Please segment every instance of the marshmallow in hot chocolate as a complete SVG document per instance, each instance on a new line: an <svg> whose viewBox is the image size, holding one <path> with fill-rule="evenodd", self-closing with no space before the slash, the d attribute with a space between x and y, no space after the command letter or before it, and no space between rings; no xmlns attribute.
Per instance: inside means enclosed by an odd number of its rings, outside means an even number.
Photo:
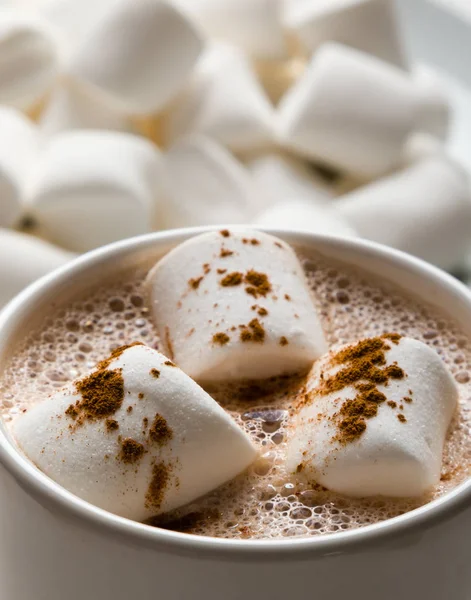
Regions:
<svg viewBox="0 0 471 600"><path fill-rule="evenodd" d="M395 334L388 334L379 337L366 339L331 352L316 365L306 393L301 399L299 410L287 451L287 468L303 480L314 481L333 491L350 496L375 496L410 497L422 495L439 482L445 436L457 404L458 392L453 378L436 352L420 341Z"/></svg>
<svg viewBox="0 0 471 600"><path fill-rule="evenodd" d="M47 475L71 492L101 508L130 519L139 520L179 507L214 489L243 471L256 457L257 451L248 437L212 398L162 354L144 345L134 345L119 349L88 376L75 382L29 410L15 422L14 434L18 444L31 461Z"/></svg>
<svg viewBox="0 0 471 600"><path fill-rule="evenodd" d="M198 381L209 381L259 379L305 370L327 349L326 341L304 277L302 268L292 248L284 242L272 236L248 229L225 229L195 237L172 250L153 268L148 277L148 283L154 320L166 350L186 373Z"/></svg>

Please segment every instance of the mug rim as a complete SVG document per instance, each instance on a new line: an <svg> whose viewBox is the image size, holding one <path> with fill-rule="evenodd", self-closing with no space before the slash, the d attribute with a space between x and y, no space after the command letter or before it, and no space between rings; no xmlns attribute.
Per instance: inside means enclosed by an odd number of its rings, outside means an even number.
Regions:
<svg viewBox="0 0 471 600"><path fill-rule="evenodd" d="M270 559L309 558L343 553L358 548L364 550L371 544L392 540L403 534L416 534L443 521L471 506L471 477L442 496L404 514L381 522L351 530L315 536L297 538L256 540L236 540L194 535L156 528L121 517L95 506L76 496L58 484L34 466L5 435L3 423L0 432L0 461L25 491L44 506L69 518L135 545L139 543L172 553L187 554L200 558L216 554L219 560ZM91 266L114 257L166 244L175 245L202 233L222 229L252 229L268 233L302 246L314 247L316 243L327 243L346 253L348 263L348 250L353 247L357 253L376 257L408 271L414 271L446 289L446 293L460 296L468 305L471 313L471 291L446 272L420 259L398 250L367 240L276 228L241 225L222 225L175 229L152 233L118 241L83 254L34 282L8 303L0 313L0 332L9 327L9 322L16 319L18 311L35 298L40 298L48 290L75 275L81 274Z"/></svg>

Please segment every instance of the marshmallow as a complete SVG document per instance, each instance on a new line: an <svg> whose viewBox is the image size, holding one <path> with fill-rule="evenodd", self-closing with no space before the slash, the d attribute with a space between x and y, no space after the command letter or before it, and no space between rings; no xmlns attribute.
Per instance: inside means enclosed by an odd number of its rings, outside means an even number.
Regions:
<svg viewBox="0 0 471 600"><path fill-rule="evenodd" d="M163 0L119 0L111 5L110 9L96 21L84 37L71 61L69 72L84 84L107 99L126 114L148 114L158 111L181 89L196 62L202 47L202 40L190 22L174 7Z"/></svg>
<svg viewBox="0 0 471 600"><path fill-rule="evenodd" d="M58 71L58 52L55 38L49 27L38 18L28 15L22 11L3 10L0 14L0 53L2 60L0 67L0 104L6 104L25 110L29 108L40 100L48 91L52 85Z"/></svg>
<svg viewBox="0 0 471 600"><path fill-rule="evenodd" d="M336 213L335 207L320 206L305 200L292 199L291 201L281 202L267 209L256 217L254 224L264 227L271 227L289 230L304 231L334 235L344 237L358 237L358 235L345 219Z"/></svg>
<svg viewBox="0 0 471 600"><path fill-rule="evenodd" d="M13 108L0 106L0 227L7 227L16 225L21 215L23 208L31 171L39 156L39 140L36 126L20 112Z"/></svg>
<svg viewBox="0 0 471 600"><path fill-rule="evenodd" d="M304 163L286 154L276 153L268 153L254 158L248 161L247 165L257 186L263 191L262 197L267 200L268 206L289 200L299 200L304 199L307 203L319 205L327 204L333 198L333 193L329 186Z"/></svg>
<svg viewBox="0 0 471 600"><path fill-rule="evenodd" d="M214 489L237 475L255 459L257 451L247 436L214 400L184 373L159 352L141 344L124 349L105 369L99 367L90 377L98 389L113 386L113 395L106 412L94 408L93 393L88 394L87 378L78 381L31 408L14 423L14 435L19 446L32 462L47 475L71 492L92 504L121 516L139 521L181 506ZM82 409L80 403L91 396L87 403L90 409Z"/></svg>
<svg viewBox="0 0 471 600"><path fill-rule="evenodd" d="M304 74L282 99L279 106L279 134L281 142L295 151L360 177L371 178L386 172L399 162L403 145L415 124L418 102L413 83L406 74L393 66L348 47L330 43L323 46L314 56Z"/></svg>
<svg viewBox="0 0 471 600"><path fill-rule="evenodd" d="M371 383L372 379L355 379L354 368L362 359L354 359L332 352L317 365L294 423L291 438L288 442L286 467L301 479L317 482L331 490L350 496L371 496L380 495L396 497L420 496L439 482L445 436L457 403L458 394L455 382L442 361L435 351L420 341L405 337L398 339L394 337L395 342L387 338L371 338L380 347L384 345L386 349L374 350L372 344L363 355L363 363L382 355L386 362L370 362L370 369L386 379L384 384Z"/></svg>
<svg viewBox="0 0 471 600"><path fill-rule="evenodd" d="M282 20L285 27L297 36L306 53L310 55L326 42L339 42L375 56L382 60L392 63L400 67L406 66L406 60L402 46L400 33L392 0L285 0Z"/></svg>
<svg viewBox="0 0 471 600"><path fill-rule="evenodd" d="M419 97L419 107L418 120L416 126L417 130L434 136L441 140L445 139L448 133L451 114L450 100L447 93L445 84L439 75L432 69L425 66L421 66L416 69L414 81Z"/></svg>
<svg viewBox="0 0 471 600"><path fill-rule="evenodd" d="M327 349L324 335L305 280L303 270L292 248L277 238L249 229L233 229L208 233L193 238L175 248L156 264L147 277L154 321L167 351L184 371L198 381L260 379L305 370Z"/></svg>
<svg viewBox="0 0 471 600"><path fill-rule="evenodd" d="M69 261L74 255L55 247L48 243L32 236L0 228L0 308L28 285L40 277Z"/></svg>
<svg viewBox="0 0 471 600"><path fill-rule="evenodd" d="M411 166L402 171L358 189L336 201L336 209L358 232L360 236L408 252L446 269L451 268L457 264L469 246L471 225L471 196L468 176L459 165L443 156L434 156Z"/></svg>
<svg viewBox="0 0 471 600"><path fill-rule="evenodd" d="M407 140L403 148L401 162L401 166L409 166L413 164L440 154L444 152L443 142L435 136L417 131L412 134ZM345 190L346 194L349 190Z"/></svg>
<svg viewBox="0 0 471 600"><path fill-rule="evenodd" d="M73 131L58 135L51 140L40 161L33 181L30 201L33 215L37 219L41 233L48 239L68 249L80 252L127 237L150 232L158 195L158 181L160 166L158 150L148 140L125 133L98 131Z"/></svg>
<svg viewBox="0 0 471 600"><path fill-rule="evenodd" d="M162 206L161 220L166 228L227 223L242 223L247 221L250 212L259 200L257 191L247 171L226 149L209 139L202 136L190 136L179 141L163 157L163 183L166 202Z"/></svg>
<svg viewBox="0 0 471 600"><path fill-rule="evenodd" d="M272 139L274 119L274 111L248 60L239 49L223 45L216 45L209 49L197 68L192 81L170 109L165 119L165 135L167 143L171 143L183 135L197 133L206 135L236 151L243 152L270 145Z"/></svg>
<svg viewBox="0 0 471 600"><path fill-rule="evenodd" d="M71 81L64 81L56 87L40 118L39 123L42 133L48 136L54 135L60 132L75 129L95 129L125 131L130 129L130 123L121 113L113 111L113 109L95 96L89 94Z"/></svg>
<svg viewBox="0 0 471 600"><path fill-rule="evenodd" d="M208 37L222 40L240 47L243 52L256 59L276 59L285 58L287 51L285 40L285 35L280 20L280 0L174 0L175 4L190 16L202 29Z"/></svg>

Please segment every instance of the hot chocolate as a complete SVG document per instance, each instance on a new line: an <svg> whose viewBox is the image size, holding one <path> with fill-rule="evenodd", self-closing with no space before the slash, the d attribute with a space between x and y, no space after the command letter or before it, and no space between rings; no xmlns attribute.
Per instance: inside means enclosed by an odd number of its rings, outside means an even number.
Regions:
<svg viewBox="0 0 471 600"><path fill-rule="evenodd" d="M447 492L467 477L471 446L469 431L471 423L471 343L449 317L385 281L298 247L297 252L306 274L329 348L392 332L420 340L435 350L445 363L457 383L460 404L447 435L440 483L429 493L419 498L403 499L376 497L365 499L341 496L313 482L304 483L285 470L288 436L293 424L294 407L298 405L307 383L307 375L286 376L248 384L218 382L205 388L237 422L260 448L260 456L247 471L204 497L172 512L148 520L153 525L201 535L254 539L317 535L352 529L387 519L413 509ZM47 402L49 395L69 382L87 374L116 347L139 341L155 349L163 349L153 321L144 283L149 265L143 263L141 268L123 272L98 288L83 288L83 293L76 301L52 307L42 326L29 333L20 341L3 373L0 390L4 420L10 425L34 403Z"/></svg>

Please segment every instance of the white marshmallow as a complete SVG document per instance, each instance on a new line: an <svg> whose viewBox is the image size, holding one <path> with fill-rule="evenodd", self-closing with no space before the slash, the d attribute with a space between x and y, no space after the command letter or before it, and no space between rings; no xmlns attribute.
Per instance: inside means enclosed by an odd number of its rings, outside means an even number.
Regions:
<svg viewBox="0 0 471 600"><path fill-rule="evenodd" d="M228 42L237 46L252 58L259 59L278 59L286 56L285 34L280 21L280 0L174 0L175 4L190 16L202 29L208 37Z"/></svg>
<svg viewBox="0 0 471 600"><path fill-rule="evenodd" d="M247 164L256 184L263 193L262 197L266 199L269 206L290 200L302 200L317 205L324 205L329 203L333 196L333 192L329 187L315 172L304 163L286 154L276 153L268 153L248 160Z"/></svg>
<svg viewBox="0 0 471 600"><path fill-rule="evenodd" d="M327 234L345 237L358 237L358 235L345 219L338 215L334 206L320 206L312 203L306 200L298 200L294 198L288 201L278 203L267 209L256 217L254 224L264 227L274 227L276 228Z"/></svg>
<svg viewBox="0 0 471 600"><path fill-rule="evenodd" d="M63 131L75 129L96 129L122 131L130 130L130 124L127 118L120 113L113 110L110 106L103 102L95 95L91 95L71 81L65 80L55 88L41 116L39 123L41 131L44 135L51 136Z"/></svg>
<svg viewBox="0 0 471 600"><path fill-rule="evenodd" d="M443 142L435 136L417 131L408 138L403 148L401 162L401 166L409 166L423 160L440 154L444 152Z"/></svg>
<svg viewBox="0 0 471 600"><path fill-rule="evenodd" d="M176 143L163 158L163 180L166 200L162 207L161 221L166 228L227 223L242 223L247 221L250 213L259 201L257 191L246 169L223 147L203 136L189 136Z"/></svg>
<svg viewBox="0 0 471 600"><path fill-rule="evenodd" d="M308 386L307 403L300 408L288 444L287 467L290 472L298 472L300 478L315 481L333 491L350 496L372 496L379 495L400 497L419 496L439 482L445 436L457 403L458 394L455 382L438 355L422 342L409 338L401 338L398 344L387 341L390 349L385 352L386 364L381 370L396 362L406 375L404 379L389 379L388 385L378 384L376 390L383 394L384 401L377 404L377 415L362 419L367 428L359 435L348 441L343 439L341 423L349 417L340 413L346 401L355 399L359 392L351 385L324 395L320 392L322 385L345 365L336 365L330 362L333 353L325 358L315 367L314 377ZM396 402L396 407L389 406L387 402Z"/></svg>
<svg viewBox="0 0 471 600"><path fill-rule="evenodd" d="M108 366L109 371L121 370L124 398L120 407L109 417L118 422L119 430L108 432L105 419L87 420L81 425L66 414L67 408L83 398L73 384L30 409L14 423L14 436L25 454L47 475L74 494L99 507L121 516L140 521L154 515L174 509L191 501L231 479L247 467L255 459L257 452L248 437L213 399L181 370L166 364L168 358L148 347L140 345L129 347ZM144 454L131 465L120 460L122 440L131 439L143 446ZM162 465L160 473L167 472L168 480L166 484L156 479L155 490L161 490L161 499L154 493L154 501L148 497L154 470ZM152 438L152 426L157 416L165 420L162 424L171 430L171 438ZM151 373L153 369L159 372L158 378Z"/></svg>
<svg viewBox="0 0 471 600"><path fill-rule="evenodd" d="M274 120L274 111L248 60L241 51L233 47L222 45L215 45L204 55L194 75L187 88L171 107L164 122L166 142L171 143L183 135L197 133L206 135L236 151L245 152L272 144Z"/></svg>
<svg viewBox="0 0 471 600"><path fill-rule="evenodd" d="M401 67L405 66L407 62L402 45L393 0L284 0L284 7L282 20L285 26L296 35L307 53L311 54L319 48L323 43L331 41L345 44Z"/></svg>
<svg viewBox="0 0 471 600"><path fill-rule="evenodd" d="M451 268L457 264L470 244L471 218L471 194L468 176L461 167L448 158L441 156L434 156L411 166L406 169L363 187L338 199L336 206L338 211L358 232L363 237L408 252L444 268Z"/></svg>
<svg viewBox="0 0 471 600"><path fill-rule="evenodd" d="M36 126L26 117L14 108L0 106L0 227L7 227L16 225L22 212L28 185L32 169L39 157L39 139Z"/></svg>
<svg viewBox="0 0 471 600"><path fill-rule="evenodd" d="M0 104L7 104L23 110L31 107L45 96L52 85L58 71L58 50L54 36L47 24L36 17L21 11L4 10L0 11L0 53L2 60L0 67Z"/></svg>
<svg viewBox="0 0 471 600"><path fill-rule="evenodd" d="M363 178L372 178L389 170L399 162L403 144L415 125L418 103L413 83L406 74L393 66L348 47L330 43L323 46L314 56L304 74L282 99L279 106L279 133L281 142L298 152Z"/></svg>
<svg viewBox="0 0 471 600"><path fill-rule="evenodd" d="M158 111L181 89L194 66L202 48L202 41L198 33L184 15L164 0L121 0L111 4L110 9L95 22L72 58L69 71L72 75L106 98L126 114L150 114Z"/></svg>
<svg viewBox="0 0 471 600"><path fill-rule="evenodd" d="M142 138L125 133L98 131L73 131L58 135L51 140L39 162L33 183L30 201L32 213L38 221L41 233L48 239L78 253L113 241L150 231L158 195L158 179L160 171L160 163L158 151L154 145Z"/></svg>
<svg viewBox="0 0 471 600"><path fill-rule="evenodd" d="M445 84L440 75L431 68L422 65L416 68L414 75L414 81L419 97L420 106L418 115L417 130L434 136L441 140L445 139L448 133L451 115L451 111L450 100L447 93Z"/></svg>
<svg viewBox="0 0 471 600"><path fill-rule="evenodd" d="M293 250L285 243L272 236L249 229L233 229L208 233L193 238L175 248L156 264L147 278L154 321L167 350L183 370L198 381L209 381L259 379L307 369L326 349L324 335L305 280L303 270Z"/></svg>
<svg viewBox="0 0 471 600"><path fill-rule="evenodd" d="M69 261L74 255L37 238L24 234L0 228L0 308L28 285L40 277Z"/></svg>

